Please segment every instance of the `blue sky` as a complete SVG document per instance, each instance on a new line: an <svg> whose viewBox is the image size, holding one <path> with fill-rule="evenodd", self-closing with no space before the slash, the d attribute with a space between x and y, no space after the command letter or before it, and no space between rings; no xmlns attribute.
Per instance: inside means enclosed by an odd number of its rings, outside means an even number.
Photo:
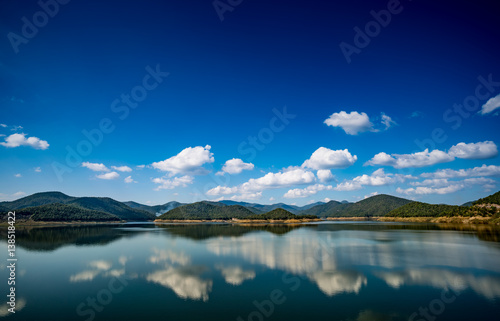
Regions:
<svg viewBox="0 0 500 321"><path fill-rule="evenodd" d="M498 155L500 96L500 77L498 8L488 2L380 1L195 1L43 1L0 1L0 154L1 200L10 200L37 192L55 190L76 196L104 196L158 205L172 200L191 202L206 199L230 199L264 203L282 202L301 205L330 199L356 201L379 192L434 203L460 204L499 191L500 164Z"/></svg>

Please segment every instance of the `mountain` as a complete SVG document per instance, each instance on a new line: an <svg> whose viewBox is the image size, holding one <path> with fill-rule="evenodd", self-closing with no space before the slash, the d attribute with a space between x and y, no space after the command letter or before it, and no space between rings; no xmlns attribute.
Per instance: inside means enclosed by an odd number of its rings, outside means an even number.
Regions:
<svg viewBox="0 0 500 321"><path fill-rule="evenodd" d="M315 206L307 210L299 212L303 215L315 215L319 217L352 217L375 216L382 216L399 207L411 202L410 200L405 199L383 194L370 197L355 203L343 203L335 201L331 201L325 204Z"/></svg>
<svg viewBox="0 0 500 321"><path fill-rule="evenodd" d="M213 220L220 219L245 218L255 214L244 206L238 205L226 205L222 203L203 201L195 203L179 206L158 217L158 219L167 220Z"/></svg>
<svg viewBox="0 0 500 321"><path fill-rule="evenodd" d="M174 201L169 202L162 205L158 205L152 206L146 205L131 201L127 201L129 202L124 202L122 203L132 208L146 211L157 216L158 216L167 212L172 209L185 204Z"/></svg>
<svg viewBox="0 0 500 321"><path fill-rule="evenodd" d="M277 208L275 209L263 214L255 215L248 217L247 218L247 219L256 220L281 220L298 219L305 218L309 219L318 217L311 215L296 215L282 208Z"/></svg>
<svg viewBox="0 0 500 321"><path fill-rule="evenodd" d="M60 192L43 192L37 193L24 197L14 201L6 202L0 202L0 207L10 211L28 207L40 206L41 205L56 203L66 203L75 199L77 197L72 197Z"/></svg>
<svg viewBox="0 0 500 321"><path fill-rule="evenodd" d="M16 210L16 218L30 219L36 221L102 221L121 221L118 216L100 211L85 209L77 206L58 203L48 204Z"/></svg>
<svg viewBox="0 0 500 321"><path fill-rule="evenodd" d="M155 215L146 211L132 208L120 202L110 198L104 197L80 197L82 198L77 198L67 203L68 204L78 206L82 208L99 211L115 215L123 220L132 221L140 221L153 220L155 217Z"/></svg>
<svg viewBox="0 0 500 321"><path fill-rule="evenodd" d="M336 208L341 205L343 204L337 201L329 201L328 203L317 205L310 208L306 210L300 212L300 214L305 215L314 215L318 217L326 217L332 213L334 213Z"/></svg>
<svg viewBox="0 0 500 321"><path fill-rule="evenodd" d="M324 202L317 202L309 204L308 204L298 208L300 209L298 210L302 211L312 208L312 207L325 204Z"/></svg>

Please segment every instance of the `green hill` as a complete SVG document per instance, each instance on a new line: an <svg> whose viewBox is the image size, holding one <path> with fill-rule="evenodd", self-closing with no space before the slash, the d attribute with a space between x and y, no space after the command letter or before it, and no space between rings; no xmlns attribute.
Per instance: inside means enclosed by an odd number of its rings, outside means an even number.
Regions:
<svg viewBox="0 0 500 321"><path fill-rule="evenodd" d="M257 215L253 215L246 218L246 219L255 220L278 220L299 219L314 219L318 217L314 215L296 215L292 213L291 212L281 208L277 208L275 209L270 211L266 213Z"/></svg>
<svg viewBox="0 0 500 321"><path fill-rule="evenodd" d="M430 204L419 202L412 202L391 211L385 216L392 217L427 217L450 216L456 216L465 214L469 211L469 207L458 206L439 204Z"/></svg>
<svg viewBox="0 0 500 321"><path fill-rule="evenodd" d="M0 207L5 209L11 211L23 208L55 203L66 203L76 199L76 197L72 197L60 192L43 192L39 193L36 193L19 199L14 201L6 202L0 202Z"/></svg>
<svg viewBox="0 0 500 321"><path fill-rule="evenodd" d="M500 191L484 198L482 198L474 202L473 201L473 205L487 204L495 204L500 205Z"/></svg>
<svg viewBox="0 0 500 321"><path fill-rule="evenodd" d="M373 196L355 203L343 203L335 201L331 201L325 204L315 206L307 210L300 212L300 214L313 215L320 217L353 217L376 216L382 216L399 207L412 202L409 200L405 199L383 194Z"/></svg>
<svg viewBox="0 0 500 321"><path fill-rule="evenodd" d="M202 201L177 207L158 217L158 219L169 220L207 220L228 219L237 218L241 219L255 214L253 212L241 205L226 205L221 203Z"/></svg>
<svg viewBox="0 0 500 321"><path fill-rule="evenodd" d="M458 206L439 204L430 204L419 202L412 202L391 211L385 216L392 217L451 217L456 216L469 217L474 216L493 217L493 219L498 219L500 215L499 205L500 197L500 192L497 193L473 202L473 206Z"/></svg>
<svg viewBox="0 0 500 321"><path fill-rule="evenodd" d="M137 209L134 209L122 203L107 197L82 197L73 200L67 204L78 206L82 208L99 211L115 215L123 220L132 221L140 221L153 220L155 217L155 215L145 211Z"/></svg>
<svg viewBox="0 0 500 321"><path fill-rule="evenodd" d="M34 221L120 221L120 218L115 215L94 210L85 209L77 206L56 203L54 204L48 204L16 210L16 219L30 219ZM8 213L2 213L3 218Z"/></svg>

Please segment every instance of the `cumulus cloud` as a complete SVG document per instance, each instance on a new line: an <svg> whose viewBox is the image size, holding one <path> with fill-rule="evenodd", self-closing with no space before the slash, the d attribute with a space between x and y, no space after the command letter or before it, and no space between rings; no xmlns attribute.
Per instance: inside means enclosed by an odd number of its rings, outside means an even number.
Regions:
<svg viewBox="0 0 500 321"><path fill-rule="evenodd" d="M41 170L42 172L41 167L35 167L34 170L36 172L41 172Z"/></svg>
<svg viewBox="0 0 500 321"><path fill-rule="evenodd" d="M447 194L456 192L464 188L466 186L463 184L455 184L439 188L426 187L406 188L408 189L397 188L396 191L398 193L408 195L417 195L440 194Z"/></svg>
<svg viewBox="0 0 500 321"><path fill-rule="evenodd" d="M357 159L356 155L353 156L347 149L341 150L332 150L324 147L320 147L312 154L310 158L305 161L302 165L302 167L311 168L311 169L320 170L336 168L345 168L350 166L354 164Z"/></svg>
<svg viewBox="0 0 500 321"><path fill-rule="evenodd" d="M376 154L372 159L364 164L374 166L378 165L383 166L391 166L395 168L399 168L420 167L429 166L441 163L453 161L454 157L449 155L445 152L438 150L434 150L430 152L427 148L424 151L411 154L392 154L390 155L383 152Z"/></svg>
<svg viewBox="0 0 500 321"><path fill-rule="evenodd" d="M500 107L500 94L496 96L492 98L491 98L483 105L481 111L479 112L483 115L487 114L492 112Z"/></svg>
<svg viewBox="0 0 500 321"><path fill-rule="evenodd" d="M334 176L331 172L330 170L318 170L316 174L319 180L324 183L327 182L334 180Z"/></svg>
<svg viewBox="0 0 500 321"><path fill-rule="evenodd" d="M164 189L173 189L176 187L185 187L188 185L193 183L194 179L194 177L187 175L185 175L181 177L176 177L172 179L167 179L162 177L160 178L154 178L152 181L157 184L161 184L154 189L158 191Z"/></svg>
<svg viewBox="0 0 500 321"><path fill-rule="evenodd" d="M401 183L409 179L414 179L414 177L410 175L406 175L398 174L387 173L382 169L378 169L370 175L364 174L338 184L334 189L338 191L349 191L358 190L366 186L380 186L393 184L397 183Z"/></svg>
<svg viewBox="0 0 500 321"><path fill-rule="evenodd" d="M344 111L337 113L333 113L330 117L325 120L324 123L329 126L342 128L347 134L352 135L356 135L362 132L373 131L373 123L369 119L368 115L364 112L360 113L354 111L348 114Z"/></svg>
<svg viewBox="0 0 500 321"><path fill-rule="evenodd" d="M456 158L469 159L481 159L490 158L496 156L498 153L496 143L489 141L474 143L460 143L451 147L448 153L437 149L430 152L427 148L423 151L410 154L392 154L390 155L384 152L378 153L370 160L364 164L374 166L378 165L383 166L391 166L395 168L413 168L429 166L441 163L450 162Z"/></svg>
<svg viewBox="0 0 500 321"><path fill-rule="evenodd" d="M129 176L125 178L124 181L126 183L138 183L134 180L133 180L131 176Z"/></svg>
<svg viewBox="0 0 500 321"><path fill-rule="evenodd" d="M253 170L254 168L254 164L250 163L244 163L241 159L233 158L234 159L227 160L223 166L222 171L216 173L216 175L223 175L224 173L233 174L238 174L240 173L244 170Z"/></svg>
<svg viewBox="0 0 500 321"><path fill-rule="evenodd" d="M43 150L48 149L49 145L47 141L39 139L38 137L26 137L26 133L15 133L5 138L5 142L0 142L0 146L1 145L5 147L12 148L22 146L28 146L37 149Z"/></svg>
<svg viewBox="0 0 500 321"><path fill-rule="evenodd" d="M301 198L308 197L315 194L320 191L327 190L332 190L333 188L331 185L315 184L302 189L292 189L287 192L283 195L283 197L288 198Z"/></svg>
<svg viewBox="0 0 500 321"><path fill-rule="evenodd" d="M104 173L96 176L97 178L107 180L113 180L119 178L120 175L116 172L113 171L113 172Z"/></svg>
<svg viewBox="0 0 500 321"><path fill-rule="evenodd" d="M84 162L80 165L83 167L85 167L93 171L104 172L108 172L110 171L105 165L101 163L96 163Z"/></svg>
<svg viewBox="0 0 500 321"><path fill-rule="evenodd" d="M488 166L484 164L480 167L476 167L467 169L452 170L454 169L443 169L430 173L422 173L421 176L423 177L446 178L468 177L485 176L500 176L500 166L492 165Z"/></svg>
<svg viewBox="0 0 500 321"><path fill-rule="evenodd" d="M218 186L206 192L207 195L214 196L226 195L239 193L239 195L234 198L256 199L261 197L261 190L288 187L294 185L309 184L315 181L315 177L314 173L305 169L296 167L291 167L277 173L269 173L257 179L251 179L240 185L232 187Z"/></svg>
<svg viewBox="0 0 500 321"><path fill-rule="evenodd" d="M130 172L133 170L130 167L126 166L111 166L111 168L117 171L124 172Z"/></svg>
<svg viewBox="0 0 500 321"><path fill-rule="evenodd" d="M484 141L486 142L471 143L467 144L463 142L453 146L450 148L449 153L450 155L458 158L467 159L483 159L495 157L498 153L497 147L495 143L491 141Z"/></svg>
<svg viewBox="0 0 500 321"><path fill-rule="evenodd" d="M22 177L22 174L18 173L14 175L17 179L18 178Z"/></svg>
<svg viewBox="0 0 500 321"><path fill-rule="evenodd" d="M207 163L213 163L214 161L213 153L210 152L211 146L207 144L205 147L199 146L186 148L178 154L163 161L152 163L153 168L170 173L172 176L180 173L202 173L206 172L201 166Z"/></svg>

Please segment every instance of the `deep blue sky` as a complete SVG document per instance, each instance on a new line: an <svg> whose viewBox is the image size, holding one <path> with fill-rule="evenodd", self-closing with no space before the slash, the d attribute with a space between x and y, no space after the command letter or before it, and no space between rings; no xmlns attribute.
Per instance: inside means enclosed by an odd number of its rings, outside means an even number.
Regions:
<svg viewBox="0 0 500 321"><path fill-rule="evenodd" d="M269 203L280 202L302 204L328 199L356 201L374 193L384 193L435 203L460 204L498 191L500 133L498 129L500 98L488 100L500 94L500 46L499 9L490 1L391 1L276 1L246 0L224 13L221 21L212 1L73 1L59 5L58 12L46 20L37 1L5 1L0 1L0 108L0 167L0 199L8 200L39 191L58 190L74 196L105 196L151 204L221 198ZM340 43L354 46L355 27L374 26L371 11L387 10L389 5L395 12L387 26L374 31L368 45L345 59ZM132 91L139 92L148 67L170 73L125 116L121 102L112 109L113 101ZM73 164L66 162L67 148L74 150L88 139L81 132L95 130L103 119L109 119L115 129ZM285 107L289 114L297 115L283 126L280 120L270 129L276 110L282 112ZM478 104L473 111L459 115L450 108L465 101ZM22 38L25 21L31 22L39 18L37 34ZM241 159L239 170L221 172L227 159ZM266 140L259 150L249 145L248 137L260 135ZM495 82L476 93L481 78ZM415 140L432 140L433 130L439 134L432 144L417 144ZM387 153L384 161L367 162L380 152ZM303 164L319 149L314 158L316 166ZM123 172L111 166L128 166L131 171ZM441 169L464 170L443 175ZM385 114L391 121L388 126L381 123Z"/></svg>

